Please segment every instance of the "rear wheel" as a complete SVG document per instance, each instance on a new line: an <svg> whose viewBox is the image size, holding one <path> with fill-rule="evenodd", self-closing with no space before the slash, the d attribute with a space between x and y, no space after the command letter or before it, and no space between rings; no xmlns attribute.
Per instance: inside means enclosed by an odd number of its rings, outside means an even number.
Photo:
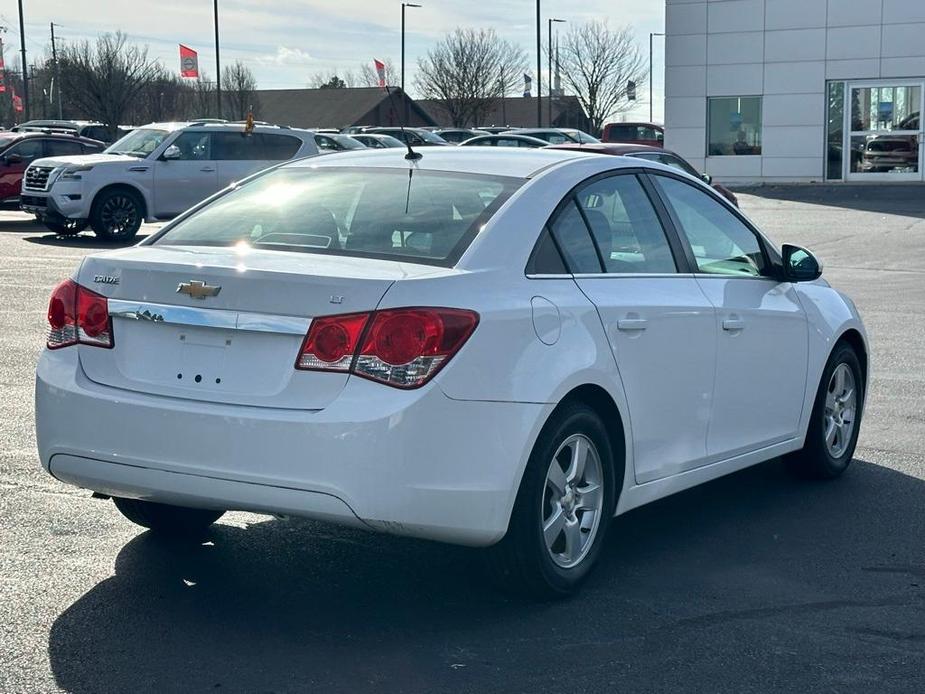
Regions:
<svg viewBox="0 0 925 694"><path fill-rule="evenodd" d="M535 446L525 471L506 536L487 552L488 567L494 578L506 589L545 598L561 597L573 592L590 571L598 557L615 504L613 454L605 428L598 415L587 406L577 403L564 406L546 425Z"/></svg>
<svg viewBox="0 0 925 694"><path fill-rule="evenodd" d="M180 536L190 536L201 535L213 523L223 515L223 511L189 508L133 499L112 497L117 509L128 519L138 525L159 533Z"/></svg>
<svg viewBox="0 0 925 694"><path fill-rule="evenodd" d="M842 474L850 464L857 442L864 398L864 386L863 373L857 355L852 347L845 343L839 343L834 350L825 368L818 388L805 443L803 449L787 456L788 467L798 476L815 479L832 479Z"/></svg>
<svg viewBox="0 0 925 694"><path fill-rule="evenodd" d="M128 241L136 235L143 221L143 202L139 195L133 191L125 188L114 188L100 193L94 202L90 217L90 224L98 237L108 241Z"/></svg>
<svg viewBox="0 0 925 694"><path fill-rule="evenodd" d="M72 236L77 234L87 228L88 224L87 220L66 219L60 222L47 221L43 222L48 229L57 235L62 236Z"/></svg>

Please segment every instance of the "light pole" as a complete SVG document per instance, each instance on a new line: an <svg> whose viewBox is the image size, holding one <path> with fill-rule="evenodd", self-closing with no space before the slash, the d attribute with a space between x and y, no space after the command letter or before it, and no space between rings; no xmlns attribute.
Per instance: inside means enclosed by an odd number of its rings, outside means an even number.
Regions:
<svg viewBox="0 0 925 694"><path fill-rule="evenodd" d="M216 94L217 116L220 120L222 116L221 77L220 62L219 29L218 0L214 0L214 23L215 43L216 65Z"/></svg>
<svg viewBox="0 0 925 694"><path fill-rule="evenodd" d="M541 0L536 0L536 42L537 64L536 76L537 104L537 127L542 127L541 86Z"/></svg>
<svg viewBox="0 0 925 694"><path fill-rule="evenodd" d="M23 93L22 98L24 107L23 116L23 121L29 121L30 103L28 93L28 77L23 13L23 2L20 0L18 2L19 22L21 45Z"/></svg>
<svg viewBox="0 0 925 694"><path fill-rule="evenodd" d="M51 32L51 41L52 57L54 69L54 75L57 94L57 103L58 119L63 121L63 110L62 93L59 64L57 56L55 36L54 32L55 24L51 22L50 26Z"/></svg>
<svg viewBox="0 0 925 694"><path fill-rule="evenodd" d="M419 8L423 7L419 4L407 2L401 2L401 55L400 78L400 87L403 94L405 93L405 11L407 7Z"/></svg>
<svg viewBox="0 0 925 694"><path fill-rule="evenodd" d="M565 23L567 20L555 18L548 18L548 41L547 45L548 59L548 78L549 82L548 95L548 127L552 127L553 120L552 109L552 105L553 97L552 90L554 82L552 76L552 27L553 23Z"/></svg>
<svg viewBox="0 0 925 694"><path fill-rule="evenodd" d="M652 68L653 62L653 38L656 36L665 36L665 33L658 33L650 32L649 37L649 90L650 112L650 122L652 122L654 117L653 114L654 99L653 90L653 72Z"/></svg>

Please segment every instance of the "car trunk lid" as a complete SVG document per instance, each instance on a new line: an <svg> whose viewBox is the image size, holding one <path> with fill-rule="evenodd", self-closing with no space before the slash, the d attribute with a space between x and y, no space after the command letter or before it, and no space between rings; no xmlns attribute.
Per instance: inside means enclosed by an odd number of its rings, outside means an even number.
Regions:
<svg viewBox="0 0 925 694"><path fill-rule="evenodd" d="M142 246L86 258L78 278L80 284L108 297L115 346L109 350L80 344L80 360L87 377L99 384L152 394L218 403L299 409L322 409L338 395L349 377L345 374L295 370L294 365L312 317L374 310L390 285L397 279L431 273L437 268L383 260L337 257L317 254L231 248Z"/></svg>

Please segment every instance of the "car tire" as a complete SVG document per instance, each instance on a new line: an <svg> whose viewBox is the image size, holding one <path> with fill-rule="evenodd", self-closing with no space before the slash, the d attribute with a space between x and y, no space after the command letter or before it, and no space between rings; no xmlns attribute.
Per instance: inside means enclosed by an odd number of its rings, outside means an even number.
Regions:
<svg viewBox="0 0 925 694"><path fill-rule="evenodd" d="M492 578L506 591L546 599L565 597L572 593L587 576L599 556L616 503L613 451L605 426L595 411L582 403L569 403L559 408L545 426L532 451L520 485L507 532L502 540L486 551L486 564ZM583 470L577 475L574 468L575 452L580 453L583 446L588 446ZM599 500L592 489L597 483Z"/></svg>
<svg viewBox="0 0 925 694"><path fill-rule="evenodd" d="M160 534L176 536L194 536L201 535L211 525L223 515L224 511L182 507L147 501L126 498L112 497L115 505L122 515L134 523Z"/></svg>
<svg viewBox="0 0 925 694"><path fill-rule="evenodd" d="M67 219L62 222L46 221L42 223L51 231L58 236L74 236L88 227L88 220Z"/></svg>
<svg viewBox="0 0 925 694"><path fill-rule="evenodd" d="M856 447L863 409L865 381L860 362L854 349L847 343L841 342L836 345L825 367L817 391L805 442L802 449L787 456L785 460L790 470L799 477L809 479L833 479L843 474L850 464Z"/></svg>
<svg viewBox="0 0 925 694"><path fill-rule="evenodd" d="M144 219L144 203L140 196L132 190L122 187L106 190L99 194L94 201L90 216L90 225L97 236L105 241L114 242L122 242L131 240L137 233Z"/></svg>

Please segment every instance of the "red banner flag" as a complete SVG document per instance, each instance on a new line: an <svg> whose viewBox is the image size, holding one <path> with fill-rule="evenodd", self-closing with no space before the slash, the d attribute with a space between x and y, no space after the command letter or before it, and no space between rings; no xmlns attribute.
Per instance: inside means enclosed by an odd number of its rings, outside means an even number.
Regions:
<svg viewBox="0 0 925 694"><path fill-rule="evenodd" d="M194 50L181 44L179 45L180 61L180 71L181 77L198 78L199 74L198 69L198 53Z"/></svg>
<svg viewBox="0 0 925 694"><path fill-rule="evenodd" d="M11 87L12 98L12 102L13 108L15 112L20 113L24 111L22 99L20 96L16 95L15 90Z"/></svg>
<svg viewBox="0 0 925 694"><path fill-rule="evenodd" d="M385 64L377 59L374 59L374 63L376 72L378 76L378 87L386 87L385 67L386 68Z"/></svg>

